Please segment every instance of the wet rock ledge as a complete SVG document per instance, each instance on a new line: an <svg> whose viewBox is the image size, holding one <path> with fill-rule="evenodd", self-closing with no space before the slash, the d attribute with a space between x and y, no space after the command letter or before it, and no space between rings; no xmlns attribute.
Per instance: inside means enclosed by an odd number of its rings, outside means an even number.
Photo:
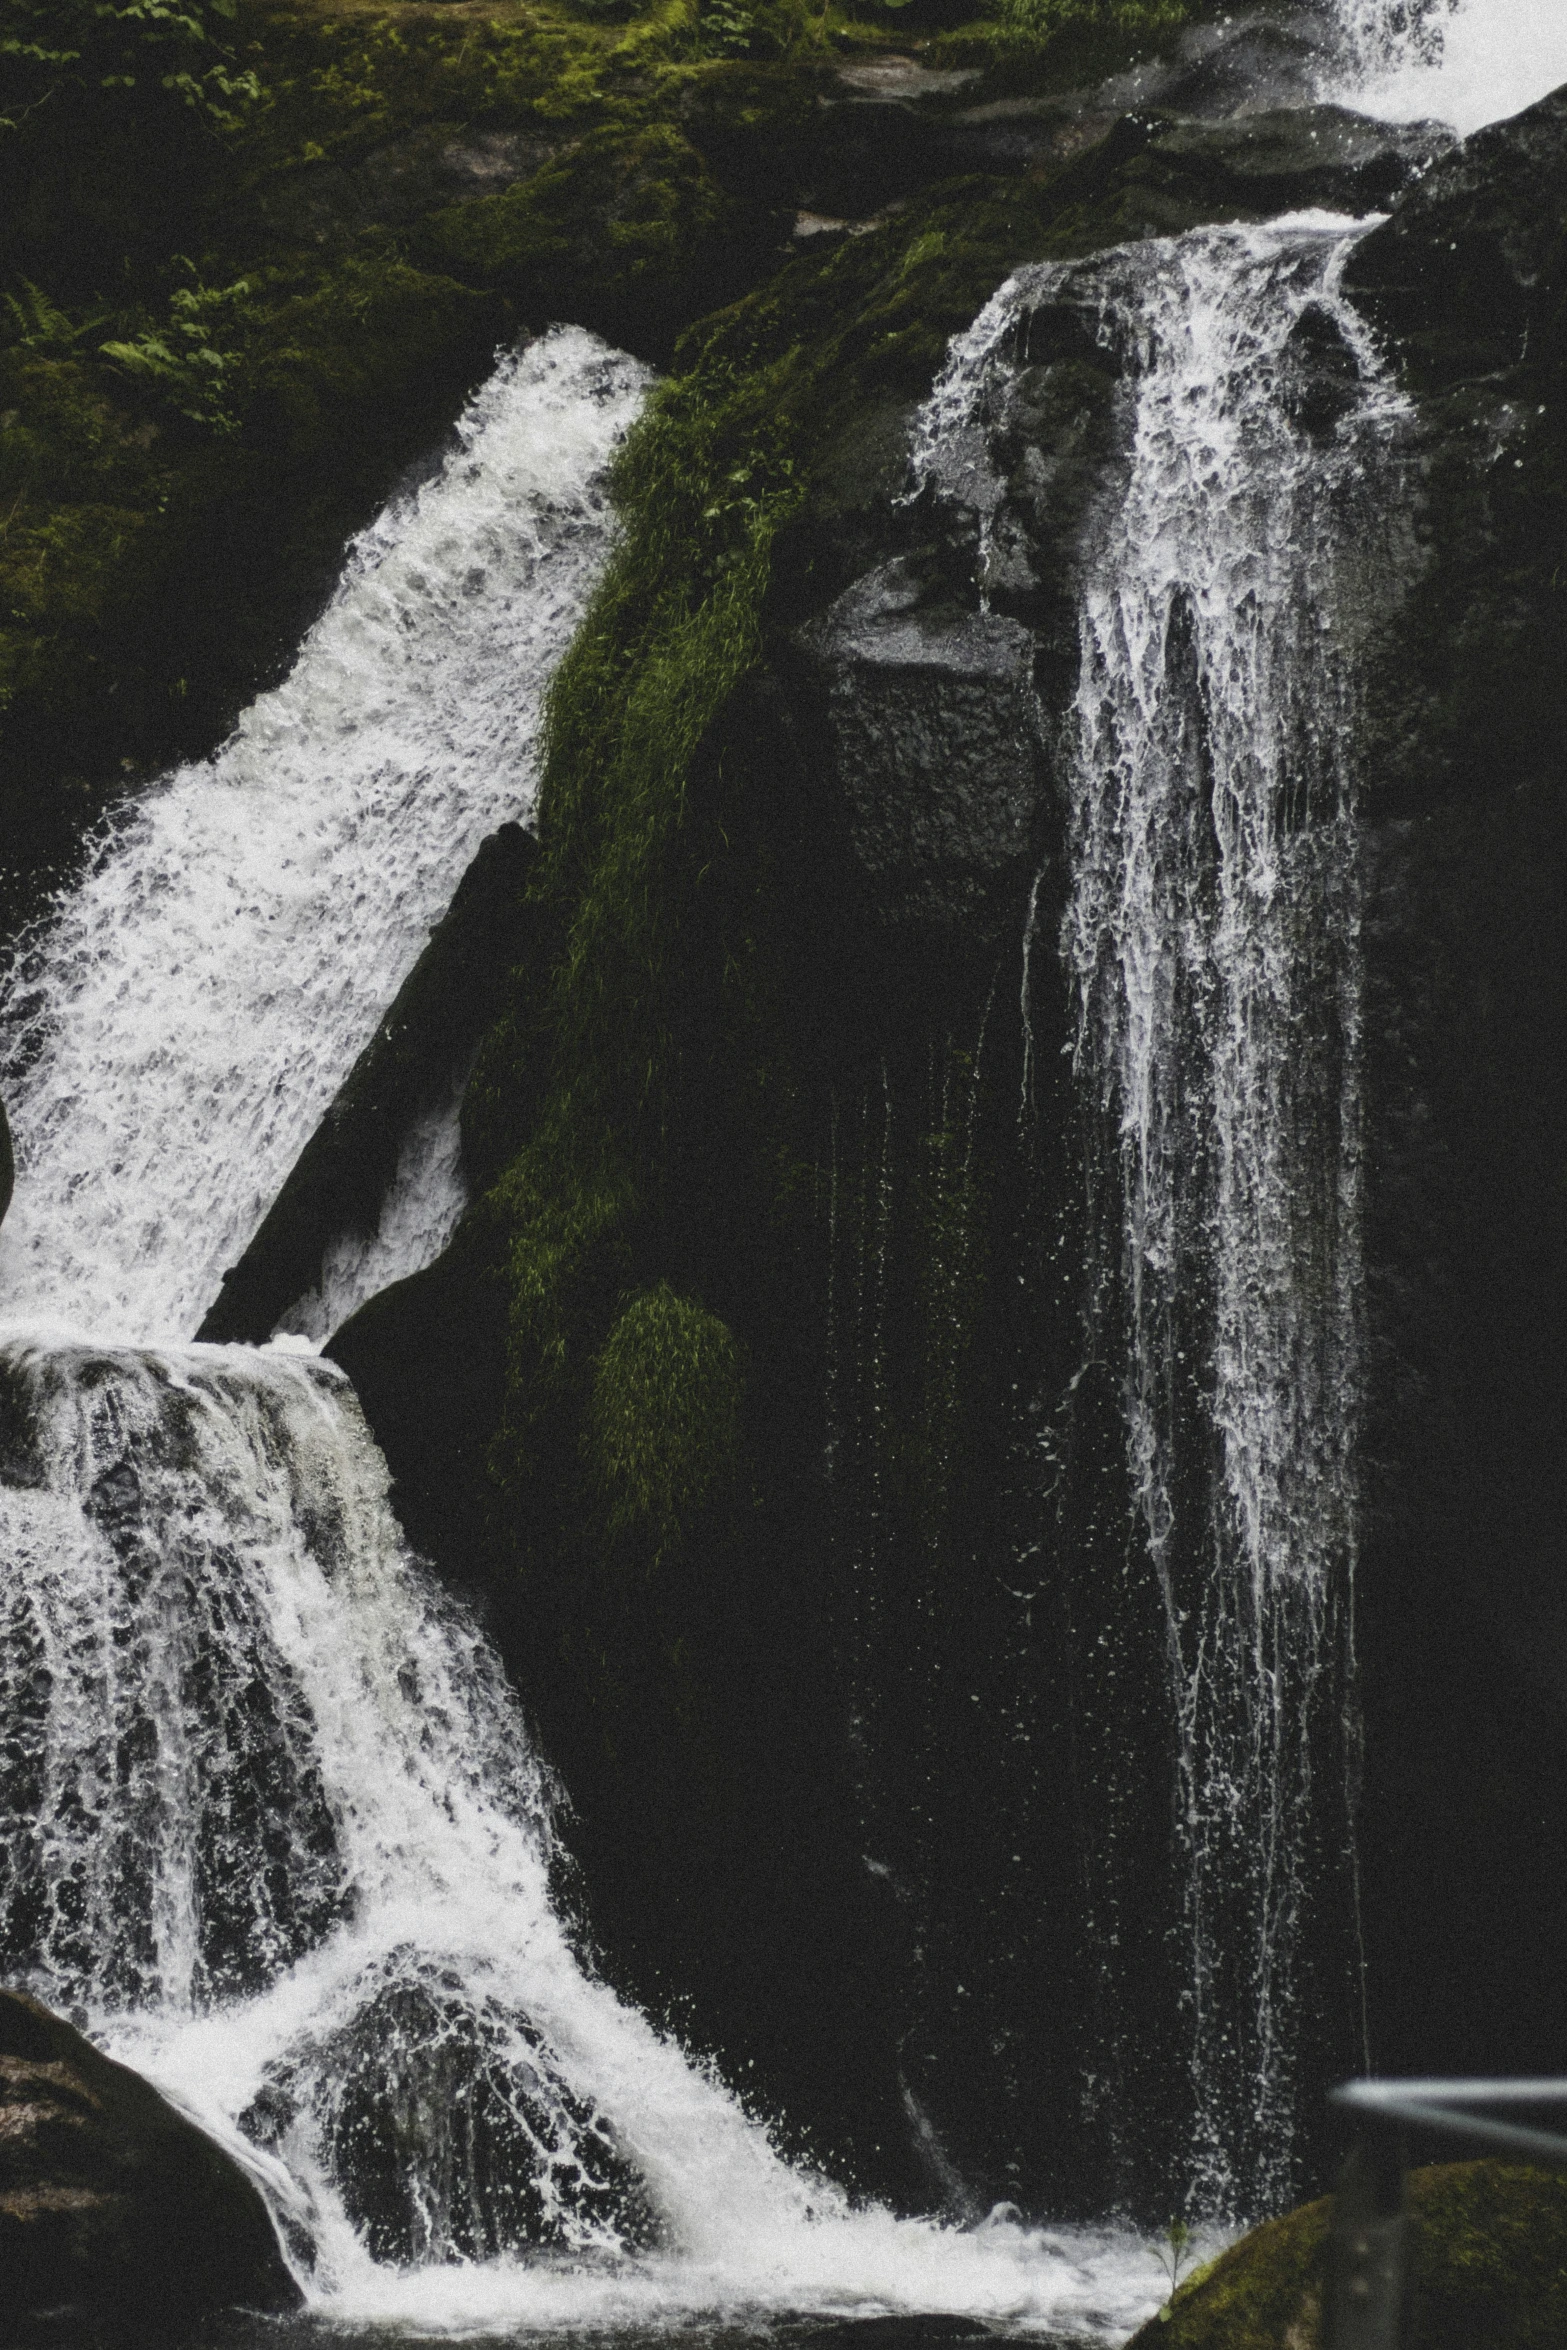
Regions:
<svg viewBox="0 0 1567 2350"><path fill-rule="evenodd" d="M109 2059L69 2024L23 1993L0 1990L0 2291L7 2339L80 2340L80 2329L111 2321L118 2335L156 2326L165 2341L174 2327L226 2306L273 2313L295 2309L303 2298L283 2259L262 2197L233 2159L132 2070Z"/></svg>

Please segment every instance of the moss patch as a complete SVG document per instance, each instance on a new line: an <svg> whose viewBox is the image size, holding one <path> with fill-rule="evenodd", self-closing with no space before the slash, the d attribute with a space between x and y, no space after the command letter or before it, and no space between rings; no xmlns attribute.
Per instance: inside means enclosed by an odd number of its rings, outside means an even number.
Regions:
<svg viewBox="0 0 1567 2350"><path fill-rule="evenodd" d="M595 1361L584 1435L588 1464L605 1498L607 1524L612 1534L647 1528L660 1552L677 1537L682 1522L734 1473L738 1454L741 1362L734 1338L724 1323L662 1282L632 1298L621 1311Z"/></svg>

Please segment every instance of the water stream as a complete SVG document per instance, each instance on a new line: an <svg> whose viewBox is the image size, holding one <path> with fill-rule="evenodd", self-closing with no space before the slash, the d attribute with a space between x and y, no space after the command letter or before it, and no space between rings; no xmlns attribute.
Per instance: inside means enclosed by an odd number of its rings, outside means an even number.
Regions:
<svg viewBox="0 0 1567 2350"><path fill-rule="evenodd" d="M115 1339L181 1340L195 1330L415 959L485 832L531 811L541 692L581 613L608 546L603 466L642 400L648 371L577 329L561 329L502 364L457 425L456 446L433 479L389 508L352 548L342 581L284 683L257 701L213 760L179 769L110 826L85 879L22 946L0 1007L0 1082L13 1120L20 1180L0 1238L0 1297L8 1314L42 1316Z"/></svg>

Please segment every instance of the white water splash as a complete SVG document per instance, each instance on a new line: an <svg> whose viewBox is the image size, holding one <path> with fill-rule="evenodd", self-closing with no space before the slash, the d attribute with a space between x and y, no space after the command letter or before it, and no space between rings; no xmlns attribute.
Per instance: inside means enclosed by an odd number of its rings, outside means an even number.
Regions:
<svg viewBox="0 0 1567 2350"><path fill-rule="evenodd" d="M1567 7L1559 0L1439 0L1419 14L1402 0L1336 0L1347 51L1345 64L1329 78L1322 95L1385 120L1404 122L1431 119L1446 121L1465 137L1488 124L1512 116L1567 83Z"/></svg>
<svg viewBox="0 0 1567 2350"><path fill-rule="evenodd" d="M552 1796L499 1665L474 1627L410 1559L386 1502L385 1473L341 1372L317 1362L223 1347L151 1353L9 1341L1 1350L12 1480L0 1488L0 1700L12 1733L0 1758L0 1939L8 1967L53 2003L82 2006L97 2038L153 2078L252 2166L275 2201L312 2298L339 2320L394 2321L420 2330L652 2322L700 2312L960 2310L1020 2325L1126 2331L1158 2302L1157 2268L1123 2236L1033 2231L1004 2218L968 2235L851 2206L837 2187L786 2165L732 2097L579 1965L551 1900Z"/></svg>
<svg viewBox="0 0 1567 2350"><path fill-rule="evenodd" d="M19 1166L15 1201L0 1236L0 1315L49 1317L120 1339L179 1340L194 1331L415 959L484 833L532 808L541 690L577 624L608 549L604 467L643 399L648 372L579 329L560 329L503 363L466 412L439 476L383 514L353 547L343 581L284 684L258 701L214 760L177 771L114 825L89 874L21 953L0 1008L4 1080Z"/></svg>
<svg viewBox="0 0 1567 2350"><path fill-rule="evenodd" d="M1385 449L1403 411L1337 281L1353 236L1328 224L1200 233L1166 248L1156 267L1108 268L1103 298L1130 342L1135 419L1126 487L1090 553L1083 602L1070 835L1074 878L1062 947L1078 993L1077 1069L1107 1122L1103 1314L1123 1325L1128 1466L1163 1603L1177 1767L1198 2200L1207 2209L1266 2209L1294 2194L1303 1943L1324 1862L1348 1837L1348 1788L1331 1755L1348 1655L1357 1502L1360 1246L1360 967L1353 730L1355 615L1386 583Z"/></svg>

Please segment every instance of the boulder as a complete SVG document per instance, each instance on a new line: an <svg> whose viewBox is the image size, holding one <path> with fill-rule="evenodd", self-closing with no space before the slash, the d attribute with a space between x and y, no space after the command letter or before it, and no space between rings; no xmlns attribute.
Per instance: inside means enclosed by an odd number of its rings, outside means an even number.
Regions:
<svg viewBox="0 0 1567 2350"><path fill-rule="evenodd" d="M201 1342L264 1342L288 1308L318 1285L327 1248L344 1234L372 1234L396 1172L401 1146L418 1116L448 1097L471 1063L480 1038L501 1009L508 972L520 955L526 923L524 892L536 849L535 838L513 822L486 837L458 886L452 904L323 1118L237 1266L225 1273L222 1290L197 1332Z"/></svg>
<svg viewBox="0 0 1567 2350"><path fill-rule="evenodd" d="M1402 2350L1545 2350L1567 2339L1567 2181L1544 2172L1487 2161L1428 2166L1409 2175L1411 2227ZM1319 2350L1330 2201L1326 2197L1255 2229L1180 2287L1165 2310L1134 2336L1127 2350Z"/></svg>
<svg viewBox="0 0 1567 2350"><path fill-rule="evenodd" d="M1425 389L1483 380L1511 368L1560 366L1567 321L1567 87L1513 118L1482 130L1441 159L1353 255L1345 274L1345 288L1392 341L1415 382Z"/></svg>
<svg viewBox="0 0 1567 2350"><path fill-rule="evenodd" d="M119 2325L183 2322L224 2306L282 2313L300 2305L303 2295L286 2266L264 2200L236 2161L135 2072L109 2059L69 2024L20 1991L0 1991L0 2269L7 2317L16 2324L69 2312L87 2319L110 2317Z"/></svg>
<svg viewBox="0 0 1567 2350"><path fill-rule="evenodd" d="M851 844L887 918L965 923L981 913L994 886L1019 877L1036 862L1047 771L1039 714L1033 687L1034 638L1020 620L961 608L916 558L897 557L855 583L798 635L834 784L847 808Z"/></svg>

